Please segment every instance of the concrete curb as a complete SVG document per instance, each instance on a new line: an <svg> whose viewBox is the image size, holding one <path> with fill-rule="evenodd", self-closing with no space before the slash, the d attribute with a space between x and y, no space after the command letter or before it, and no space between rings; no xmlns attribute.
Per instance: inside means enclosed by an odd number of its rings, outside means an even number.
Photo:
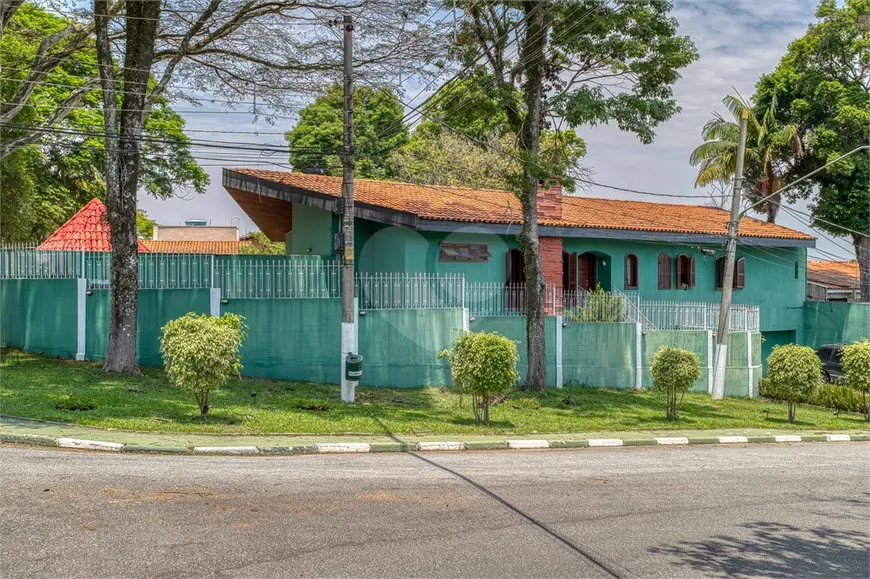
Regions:
<svg viewBox="0 0 870 579"><path fill-rule="evenodd" d="M870 441L870 434L782 434L766 436L743 436L727 435L711 437L662 437L621 439L615 438L595 438L570 440L516 439L496 441L429 441L409 443L399 441L374 443L356 442L327 442L310 445L261 447L253 446L203 446L195 447L173 446L152 446L62 437L54 438L38 435L0 433L0 443L5 443L47 446L81 450L152 454L216 455L231 456L372 453L387 452L453 452L475 450L533 450L602 447L641 446L649 445L674 446L756 444L773 444L819 442L847 442Z"/></svg>

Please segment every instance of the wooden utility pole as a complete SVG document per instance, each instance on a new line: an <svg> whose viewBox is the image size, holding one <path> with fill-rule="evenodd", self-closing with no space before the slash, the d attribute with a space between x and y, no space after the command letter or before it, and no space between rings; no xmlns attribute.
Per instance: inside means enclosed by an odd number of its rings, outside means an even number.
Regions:
<svg viewBox="0 0 870 579"><path fill-rule="evenodd" d="M349 354L357 354L354 288L354 185L355 173L353 103L353 44L353 25L351 16L345 14L343 21L343 151L342 159L343 169L341 228L342 254L341 286L342 298L341 363L341 397L344 402L354 402L356 382L347 380L345 368L346 359Z"/></svg>
<svg viewBox="0 0 870 579"><path fill-rule="evenodd" d="M725 251L725 261L722 279L722 293L718 328L716 354L716 363L712 388L712 399L722 399L724 395L725 374L730 322L729 318L732 295L732 290L739 226L741 215L740 209L743 177L745 146L747 131L748 110L744 108L741 113L740 130L735 173L735 177Z"/></svg>

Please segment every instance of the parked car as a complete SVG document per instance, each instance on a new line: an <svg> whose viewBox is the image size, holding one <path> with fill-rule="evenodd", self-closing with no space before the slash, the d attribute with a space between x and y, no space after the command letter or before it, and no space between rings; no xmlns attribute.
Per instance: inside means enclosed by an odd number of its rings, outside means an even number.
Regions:
<svg viewBox="0 0 870 579"><path fill-rule="evenodd" d="M823 364L823 380L827 382L841 382L844 378L841 360L841 349L844 344L827 344L820 347L816 352Z"/></svg>

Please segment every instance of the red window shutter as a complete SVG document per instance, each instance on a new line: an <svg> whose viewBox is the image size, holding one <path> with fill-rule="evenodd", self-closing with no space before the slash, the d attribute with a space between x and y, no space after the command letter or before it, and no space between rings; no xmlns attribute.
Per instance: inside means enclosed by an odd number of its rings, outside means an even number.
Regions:
<svg viewBox="0 0 870 579"><path fill-rule="evenodd" d="M575 291L577 288L577 252L573 252L568 255L569 264L568 262L568 273L569 277L568 290L571 291Z"/></svg>
<svg viewBox="0 0 870 579"><path fill-rule="evenodd" d="M681 254L676 257L676 265L677 289L683 289L683 282L684 276L683 271L685 256Z"/></svg>
<svg viewBox="0 0 870 579"><path fill-rule="evenodd" d="M690 261L690 274L689 287L695 287L696 275L696 258L692 257Z"/></svg>
<svg viewBox="0 0 870 579"><path fill-rule="evenodd" d="M658 289L671 289L671 257L667 254L661 254L658 259Z"/></svg>
<svg viewBox="0 0 870 579"><path fill-rule="evenodd" d="M590 289L590 281L589 260L587 254L580 255L578 266L578 286L582 289Z"/></svg>
<svg viewBox="0 0 870 579"><path fill-rule="evenodd" d="M745 258L741 258L736 261L735 268L736 266L735 277L735 283L734 288L741 289L745 287Z"/></svg>

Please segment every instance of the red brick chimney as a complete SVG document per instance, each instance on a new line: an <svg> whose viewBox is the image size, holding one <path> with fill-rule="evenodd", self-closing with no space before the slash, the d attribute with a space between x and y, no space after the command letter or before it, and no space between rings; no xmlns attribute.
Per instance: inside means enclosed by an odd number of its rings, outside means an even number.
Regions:
<svg viewBox="0 0 870 579"><path fill-rule="evenodd" d="M544 184L539 181L537 197L538 215L539 219L562 219L562 188L561 184L557 178L551 178L552 185L548 188L544 188Z"/></svg>

